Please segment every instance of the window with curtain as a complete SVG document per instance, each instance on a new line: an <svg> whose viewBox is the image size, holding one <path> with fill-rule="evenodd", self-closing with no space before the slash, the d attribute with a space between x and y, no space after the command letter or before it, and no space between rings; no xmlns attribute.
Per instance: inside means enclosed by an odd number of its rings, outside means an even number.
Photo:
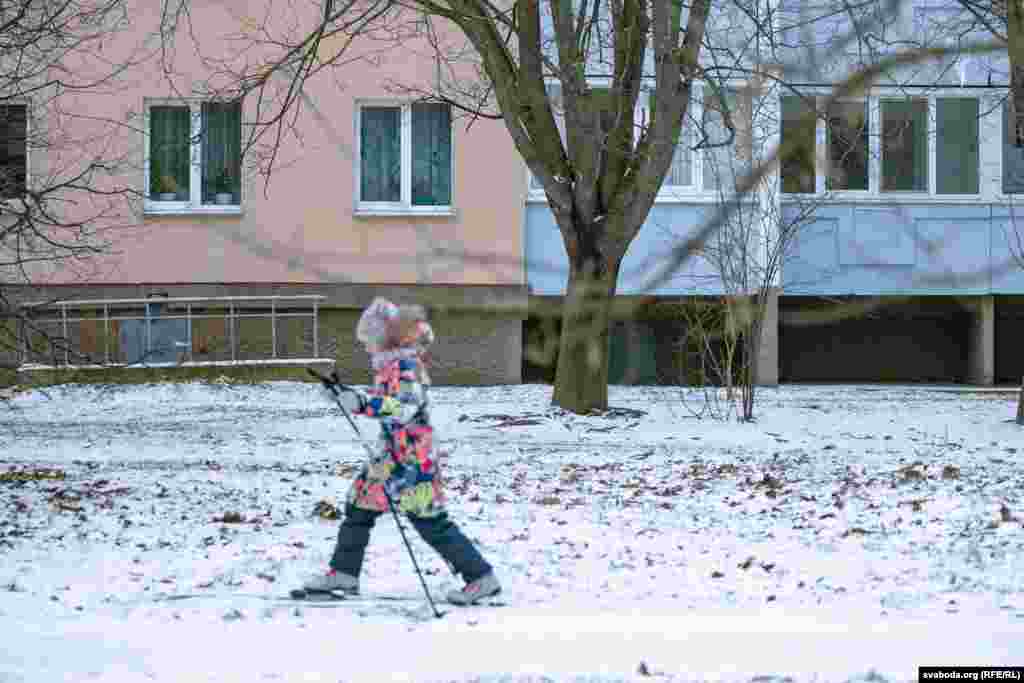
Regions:
<svg viewBox="0 0 1024 683"><path fill-rule="evenodd" d="M863 101L853 102L832 102L828 112L826 132L829 167L826 179L827 190L868 190L869 179L868 170L869 149L868 144L868 132L867 103Z"/></svg>
<svg viewBox="0 0 1024 683"><path fill-rule="evenodd" d="M703 185L705 190L720 190L731 191L752 170L752 102L749 94L730 89L724 89L718 93L708 87L705 91L702 133L704 147L703 162Z"/></svg>
<svg viewBox="0 0 1024 683"><path fill-rule="evenodd" d="M928 175L928 102L925 98L900 100L882 100L881 105L881 152L882 156L881 191L903 191L928 192Z"/></svg>
<svg viewBox="0 0 1024 683"><path fill-rule="evenodd" d="M221 206L237 211L241 203L242 148L241 141L241 101L215 101L183 100L171 102L156 102L148 105L148 210L159 212L218 211Z"/></svg>
<svg viewBox="0 0 1024 683"><path fill-rule="evenodd" d="M977 194L979 190L979 101L975 98L937 98L936 104L936 189L938 194Z"/></svg>
<svg viewBox="0 0 1024 683"><path fill-rule="evenodd" d="M201 122L202 196L201 200L203 204L221 204L236 205L240 203L241 184L240 180L241 168L241 106L239 102L204 102L201 107Z"/></svg>
<svg viewBox="0 0 1024 683"><path fill-rule="evenodd" d="M156 201L187 201L190 197L191 116L190 106L152 106L149 110L150 131L149 148L150 179L149 188L150 199Z"/></svg>
<svg viewBox="0 0 1024 683"><path fill-rule="evenodd" d="M814 109L813 97L808 100L801 97L781 97L781 118L782 122L780 143L787 151L780 164L781 187L783 193L814 193L816 188L816 168L815 164L816 126L817 121Z"/></svg>
<svg viewBox="0 0 1024 683"><path fill-rule="evenodd" d="M364 105L359 108L359 201L363 209L409 210L435 207L448 209L452 202L452 118L449 104L414 103L397 105Z"/></svg>
<svg viewBox="0 0 1024 683"><path fill-rule="evenodd" d="M27 105L11 104L9 105L0 105L0 199L11 199L23 196L26 192L27 180Z"/></svg>
<svg viewBox="0 0 1024 683"><path fill-rule="evenodd" d="M360 151L360 200L367 202L401 202L401 107L364 107L361 112Z"/></svg>
<svg viewBox="0 0 1024 683"><path fill-rule="evenodd" d="M411 111L412 125L412 204L416 206L447 206L451 204L451 117L449 104L414 104Z"/></svg>

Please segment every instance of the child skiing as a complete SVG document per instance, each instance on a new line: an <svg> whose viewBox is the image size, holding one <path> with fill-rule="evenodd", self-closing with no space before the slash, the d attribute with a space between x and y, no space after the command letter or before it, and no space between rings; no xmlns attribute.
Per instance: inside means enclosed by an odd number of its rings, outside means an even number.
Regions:
<svg viewBox="0 0 1024 683"><path fill-rule="evenodd" d="M448 602L468 606L502 591L491 567L445 512L441 474L434 456L428 397L429 377L424 366L424 352L435 338L421 306L399 306L379 297L362 313L355 333L370 355L374 374L373 387L365 394L335 381L329 388L348 412L379 419L381 428L376 457L370 458L348 492L344 518L327 572L310 578L302 587L309 592L358 593L360 572L372 528L377 518L389 509L389 498L399 512L406 515L423 539L467 582L464 588L448 592Z"/></svg>

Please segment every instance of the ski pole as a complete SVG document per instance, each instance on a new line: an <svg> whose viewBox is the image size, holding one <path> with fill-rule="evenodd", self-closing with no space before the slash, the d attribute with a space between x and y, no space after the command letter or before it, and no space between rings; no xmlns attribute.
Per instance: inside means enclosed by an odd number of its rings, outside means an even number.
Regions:
<svg viewBox="0 0 1024 683"><path fill-rule="evenodd" d="M401 537L410 557L433 614L435 618L440 619L445 613L439 612L431 595L423 575L407 537L404 527L401 523L393 500L385 485L383 490L389 507L400 533ZM352 428L361 444L371 459L376 457L376 453L366 441L354 420L340 400L337 394L330 385L337 384L312 368L308 368L309 373L320 380L330 392L334 402L341 411Z"/></svg>

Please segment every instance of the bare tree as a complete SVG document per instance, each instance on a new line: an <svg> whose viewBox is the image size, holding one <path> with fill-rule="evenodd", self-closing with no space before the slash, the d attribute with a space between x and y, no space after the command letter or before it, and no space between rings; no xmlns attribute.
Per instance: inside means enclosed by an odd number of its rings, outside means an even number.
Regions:
<svg viewBox="0 0 1024 683"><path fill-rule="evenodd" d="M125 122L94 116L83 103L90 97L101 96L119 87L121 77L144 59L144 51L136 51L114 64L103 53L104 42L131 25L124 0L19 0L0 4L0 198L0 316L0 349L13 347L17 340L18 321L24 322L11 286L32 284L52 271L87 273L93 257L110 247L110 231L134 221L130 205L138 190L123 181L122 175L131 162L114 141L124 130Z"/></svg>
<svg viewBox="0 0 1024 683"><path fill-rule="evenodd" d="M353 44L343 40L360 36L360 50L373 35L399 41L409 28L424 28L428 35L450 34L453 27L469 46L483 84L462 108L477 115L501 116L523 160L546 193L569 255L570 273L562 316L562 329L554 403L579 412L607 406L608 336L609 310L623 256L644 221L671 162L696 79L703 77L700 56L712 2L699 0L688 7L666 0L652 2L587 0L573 4L541 1L501 5L473 0L417 0L413 2L327 3L322 13L305 24L293 20L283 37L250 26L237 51L240 58L212 63L211 92L224 96L256 96L260 106L271 104L263 131L273 130L263 168L268 173L273 167L281 130L302 110L301 92L306 80L353 57ZM652 69L656 107L651 125L636 135L633 113L644 86L645 69ZM187 33L190 3L177 0L165 15L162 31L166 38ZM546 86L553 82L561 86L560 112L554 112ZM329 36L346 45L324 61L322 47ZM591 77L602 73L600 87Z"/></svg>
<svg viewBox="0 0 1024 683"><path fill-rule="evenodd" d="M450 103L469 116L502 119L536 184L543 189L569 257L569 280L559 314L561 322L554 404L580 412L607 406L608 327L622 259L647 217L672 163L683 129L702 125L687 118L697 82L718 89L732 80L763 72L762 54L755 46L792 48L776 79L783 87L826 63L838 50L851 57L842 69L816 81L833 83L831 99L860 94L889 70L947 54L949 48L903 50L885 29L898 2L825 3L816 13L795 23L788 35L774 24L778 3L741 0L695 2L582 0L570 3L539 0L508 5L468 0L408 0L401 2L283 4L290 19L279 28L271 18L283 6L268 2L265 22L241 29L231 56L205 59L213 73L206 92L217 97L254 97L262 113L253 124L249 150L264 145L256 157L267 178L277 163L283 134L300 135L294 124L301 112L313 108L304 97L305 82L334 68L349 66L414 34L425 37L434 50L437 82L405 90ZM714 216L664 255L663 263L649 275L648 285L657 285L704 243L792 150L775 149L737 183ZM192 33L189 0L167 3L161 26L164 49L179 48ZM816 26L838 16L842 20L825 44L817 44ZM642 97L651 101L651 118L637 127L634 114ZM712 146L698 130L697 145ZM201 41L192 41L195 51L202 51Z"/></svg>

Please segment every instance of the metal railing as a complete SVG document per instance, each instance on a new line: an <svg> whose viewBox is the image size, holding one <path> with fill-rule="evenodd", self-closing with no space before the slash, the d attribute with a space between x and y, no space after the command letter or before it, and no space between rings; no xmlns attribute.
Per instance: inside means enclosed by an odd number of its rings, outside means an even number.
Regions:
<svg viewBox="0 0 1024 683"><path fill-rule="evenodd" d="M299 359L283 359L278 356L278 320L304 317L312 322L312 357L300 360L328 360L319 358L320 346L318 323L320 303L327 298L322 295L270 295L263 296L175 297L156 296L147 298L104 299L76 299L36 302L22 304L25 325L22 335L21 364L28 367L32 354L30 338L31 330L47 325L59 326L62 345L50 344L55 348L62 347L64 365L71 367L72 347L69 327L77 323L102 323L104 346L102 365L116 365L111 356L111 329L114 322L140 321L145 324L145 352L141 358L127 362L126 366L179 365L201 366L224 364L217 361L195 361L193 346L193 325L196 320L221 319L225 321L231 364L270 362ZM159 321L177 321L185 321L186 342L176 342L176 346L187 349L187 360L173 363L146 363L146 357L152 350L153 324ZM238 361L239 342L238 320L269 317L271 342L270 358ZM142 315L125 315L118 310L136 307L143 308ZM39 317L37 311L59 310L59 317ZM83 312L90 309L102 313L93 317L84 317ZM157 315L152 313L154 307L160 309L171 307L183 312L161 310ZM296 304L308 302L309 310L295 310ZM221 313L204 312L212 309L224 309ZM269 311L257 309L269 307Z"/></svg>

